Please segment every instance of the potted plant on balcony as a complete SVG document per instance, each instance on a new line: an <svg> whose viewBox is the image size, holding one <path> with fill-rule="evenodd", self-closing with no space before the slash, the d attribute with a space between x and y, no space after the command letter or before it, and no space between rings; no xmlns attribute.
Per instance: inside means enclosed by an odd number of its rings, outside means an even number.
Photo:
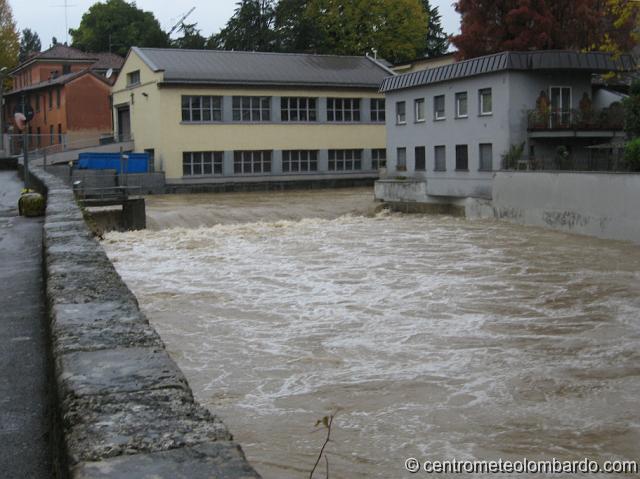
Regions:
<svg viewBox="0 0 640 479"><path fill-rule="evenodd" d="M578 126L583 129L593 128L593 120L594 118L592 101L587 92L584 92L579 104L579 110L580 118L579 116Z"/></svg>
<svg viewBox="0 0 640 479"><path fill-rule="evenodd" d="M544 129L548 128L549 119L550 111L550 102L548 97L546 91L542 90L539 96L536 101L536 109L532 113L531 120L533 129Z"/></svg>

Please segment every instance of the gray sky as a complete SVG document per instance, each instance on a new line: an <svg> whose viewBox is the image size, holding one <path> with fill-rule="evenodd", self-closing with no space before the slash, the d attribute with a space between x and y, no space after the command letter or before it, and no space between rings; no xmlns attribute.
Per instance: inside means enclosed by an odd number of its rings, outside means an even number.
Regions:
<svg viewBox="0 0 640 479"><path fill-rule="evenodd" d="M197 21L203 35L208 36L219 31L225 24L235 9L237 0L137 0L136 4L140 8L147 11L152 11L161 24L163 29L168 30L192 7L196 7L195 11L187 20L192 23ZM48 48L54 35L60 42L65 42L65 0L9 0L19 29L30 28L38 33L41 39L43 49ZM432 0L432 5L438 6L443 20L443 25L447 33L457 33L459 29L459 17L452 5L453 0ZM68 22L69 28L76 28L79 24L82 16L97 0L67 0L68 8Z"/></svg>

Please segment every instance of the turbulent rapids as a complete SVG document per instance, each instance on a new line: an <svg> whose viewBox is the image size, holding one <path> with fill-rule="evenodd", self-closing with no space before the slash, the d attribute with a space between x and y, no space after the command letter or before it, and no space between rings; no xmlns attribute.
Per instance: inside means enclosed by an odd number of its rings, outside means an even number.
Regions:
<svg viewBox="0 0 640 479"><path fill-rule="evenodd" d="M640 459L640 247L498 223L433 216L374 213L369 191L163 197L149 202L150 223L158 230L109 234L103 245L190 381L198 399L223 418L258 470L267 478L307 478L324 438L314 431L315 420L338 410L328 456L332 478L413 477L404 471L404 459L522 459Z"/></svg>

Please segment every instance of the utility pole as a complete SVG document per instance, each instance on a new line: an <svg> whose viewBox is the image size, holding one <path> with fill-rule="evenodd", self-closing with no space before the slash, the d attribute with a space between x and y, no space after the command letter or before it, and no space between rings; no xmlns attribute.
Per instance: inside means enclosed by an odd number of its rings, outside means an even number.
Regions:
<svg viewBox="0 0 640 479"><path fill-rule="evenodd" d="M23 146L24 162L23 166L24 170L24 180L25 188L29 189L30 185L28 155L28 135L27 120L25 123L22 136L23 140ZM27 118L26 96L24 90L21 95L22 112Z"/></svg>
<svg viewBox="0 0 640 479"><path fill-rule="evenodd" d="M2 67L0 70L0 151L4 152L5 145L4 142L4 97L3 99L4 87L5 72L7 69L7 67Z"/></svg>

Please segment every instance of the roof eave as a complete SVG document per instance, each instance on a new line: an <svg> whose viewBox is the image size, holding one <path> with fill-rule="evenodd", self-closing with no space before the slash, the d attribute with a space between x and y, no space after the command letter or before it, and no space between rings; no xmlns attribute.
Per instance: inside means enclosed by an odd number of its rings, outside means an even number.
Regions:
<svg viewBox="0 0 640 479"><path fill-rule="evenodd" d="M202 80L180 79L173 79L167 78L157 84L160 86L186 86L190 85L197 86L232 86L236 87L240 86L259 87L285 87L318 88L362 89L380 89L381 83L369 84L371 83L342 83L320 82L288 82L266 81L225 80Z"/></svg>

